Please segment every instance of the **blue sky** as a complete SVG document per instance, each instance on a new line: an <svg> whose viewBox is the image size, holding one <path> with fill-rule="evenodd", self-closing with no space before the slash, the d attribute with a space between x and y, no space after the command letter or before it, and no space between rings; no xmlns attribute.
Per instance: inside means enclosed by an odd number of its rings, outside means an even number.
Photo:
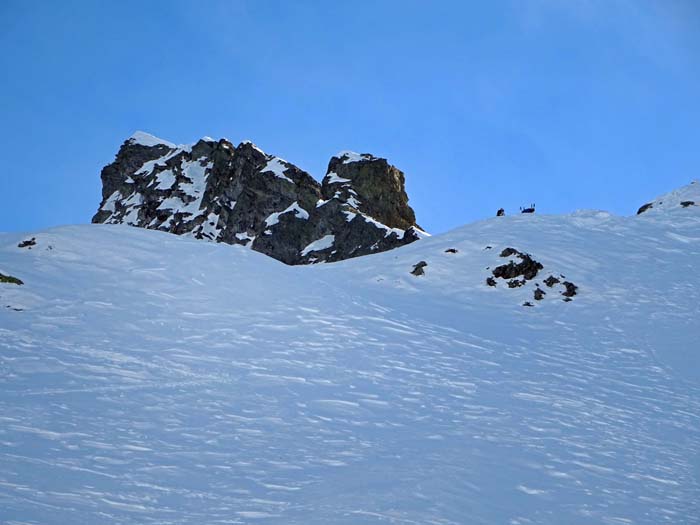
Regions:
<svg viewBox="0 0 700 525"><path fill-rule="evenodd" d="M56 225L89 222L100 201L100 171L132 132L141 129L178 143L192 142L204 135L256 142L263 150L283 157L321 179L331 155L345 148L383 156L406 173L408 193L421 225L435 233L493 215L499 206L516 213L519 206L536 201L539 213L566 213L584 207L629 214L656 195L700 177L700 2L673 0L435 2L417 1L139 1L101 2L2 0L0 4L0 102L2 107L0 133L0 231L28 231Z"/></svg>

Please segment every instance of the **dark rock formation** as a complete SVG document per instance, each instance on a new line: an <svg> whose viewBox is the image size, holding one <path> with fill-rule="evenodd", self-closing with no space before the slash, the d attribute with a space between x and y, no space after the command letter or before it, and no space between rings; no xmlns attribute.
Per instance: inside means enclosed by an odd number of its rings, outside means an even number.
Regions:
<svg viewBox="0 0 700 525"><path fill-rule="evenodd" d="M410 273L415 276L421 276L425 274L424 268L428 265L425 261L421 261L414 265L413 269Z"/></svg>
<svg viewBox="0 0 700 525"><path fill-rule="evenodd" d="M18 248L25 248L32 249L30 248L36 245L36 239L37 238L33 237L31 239L25 240L21 242L18 244Z"/></svg>
<svg viewBox="0 0 700 525"><path fill-rule="evenodd" d="M458 250L454 248L450 248L445 250L445 253L455 254L458 253Z"/></svg>
<svg viewBox="0 0 700 525"><path fill-rule="evenodd" d="M545 285L551 288L552 287L556 284L560 283L560 280L552 275L548 277L543 281Z"/></svg>
<svg viewBox="0 0 700 525"><path fill-rule="evenodd" d="M499 208L497 211L497 216L505 216L505 212L504 208Z"/></svg>
<svg viewBox="0 0 700 525"><path fill-rule="evenodd" d="M641 214L650 209L653 208L653 203L646 203L639 208L637 212L637 215Z"/></svg>
<svg viewBox="0 0 700 525"><path fill-rule="evenodd" d="M496 267L492 272L495 278L513 279L520 276L527 280L531 280L537 275L538 271L543 268L542 264L532 259L529 254L522 253L512 248L505 248L499 256L504 257L515 256L521 259L520 263L516 263L512 261L507 264Z"/></svg>
<svg viewBox="0 0 700 525"><path fill-rule="evenodd" d="M114 162L102 170L102 202L92 221L96 223L126 224L219 242L244 245L289 264L336 261L391 249L417 240L421 233L405 192L403 173L383 159L366 154L344 152L331 159L326 176L321 185L307 173L285 160L265 153L248 141L235 146L228 141L205 138L190 146L176 146L143 133L137 133L122 145Z"/></svg>
<svg viewBox="0 0 700 525"><path fill-rule="evenodd" d="M512 257L521 262L517 262L512 260L505 264L498 266L492 270L492 276L486 277L486 284L493 287L497 286L498 278L503 279L510 289L525 287L538 275L539 271L544 269L543 265L534 259L528 254L508 246L499 253L500 258ZM558 284L562 289L561 294L568 303L572 297L577 296L578 286L569 281L563 281L551 274L545 279L534 283L533 296L535 301L542 301L548 293L539 287L543 284L551 289ZM529 301L522 306L534 306ZM565 279L564 275L560 275L561 279Z"/></svg>
<svg viewBox="0 0 700 525"><path fill-rule="evenodd" d="M7 275L0 273L0 283L23 285L23 281L15 277L8 275Z"/></svg>
<svg viewBox="0 0 700 525"><path fill-rule="evenodd" d="M561 293L564 296L569 298L574 296L577 295L578 286L568 281L565 281L562 283L565 288L565 291Z"/></svg>
<svg viewBox="0 0 700 525"><path fill-rule="evenodd" d="M680 202L680 205L684 208L695 205L695 202L691 200L686 200L688 201L684 201Z"/></svg>

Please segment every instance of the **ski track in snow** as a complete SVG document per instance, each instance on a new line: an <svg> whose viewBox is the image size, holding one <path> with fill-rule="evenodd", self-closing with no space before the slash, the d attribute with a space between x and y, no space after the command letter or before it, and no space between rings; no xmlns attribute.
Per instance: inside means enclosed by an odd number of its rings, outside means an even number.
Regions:
<svg viewBox="0 0 700 525"><path fill-rule="evenodd" d="M589 211L566 217L510 217L479 223L386 253L329 265L292 268L240 247L216 245L120 226L63 227L36 234L38 245L31 251L15 248L22 235L0 234L0 269L25 280L24 287L0 287L0 522L13 523L229 524L233 523L560 524L697 524L700 496L700 381L689 361L698 348L700 215L693 210L645 218L619 218ZM533 288L486 287L483 281L507 245L529 252L552 273L562 273L580 286L579 295L565 304L553 289L535 308L521 308ZM428 261L423 278L408 274L418 260Z"/></svg>

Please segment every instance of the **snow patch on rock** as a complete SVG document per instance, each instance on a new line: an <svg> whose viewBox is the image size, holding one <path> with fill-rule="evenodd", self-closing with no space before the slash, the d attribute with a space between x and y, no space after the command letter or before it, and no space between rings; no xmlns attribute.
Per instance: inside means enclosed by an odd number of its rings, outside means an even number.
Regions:
<svg viewBox="0 0 700 525"><path fill-rule="evenodd" d="M265 221L266 226L270 227L276 225L279 221L279 217L287 213L294 213L297 219L308 220L309 216L308 212L299 206L298 202L294 201L296 202L293 203L283 211L274 213L267 217Z"/></svg>
<svg viewBox="0 0 700 525"><path fill-rule="evenodd" d="M177 146L172 143L159 138L151 134L141 131L137 131L129 137L127 141L132 144L136 144L149 147L160 146L165 146L171 148L177 148Z"/></svg>
<svg viewBox="0 0 700 525"><path fill-rule="evenodd" d="M301 252L302 256L307 256L310 252L321 251L332 247L335 241L335 235L327 235L312 242L305 247Z"/></svg>
<svg viewBox="0 0 700 525"><path fill-rule="evenodd" d="M284 175L288 168L288 164L285 160L278 157L274 157L269 160L265 167L260 170L261 173L273 173L277 177L284 180L294 184L294 181L288 177Z"/></svg>
<svg viewBox="0 0 700 525"><path fill-rule="evenodd" d="M345 150L338 153L336 157L340 158L343 162L343 164L347 164L355 162L369 161L377 159L373 155L369 154L361 154L353 151Z"/></svg>

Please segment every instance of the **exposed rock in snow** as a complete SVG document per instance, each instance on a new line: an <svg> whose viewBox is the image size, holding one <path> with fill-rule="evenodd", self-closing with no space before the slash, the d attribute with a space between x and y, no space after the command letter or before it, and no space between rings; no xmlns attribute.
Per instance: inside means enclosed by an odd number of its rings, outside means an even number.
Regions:
<svg viewBox="0 0 700 525"><path fill-rule="evenodd" d="M266 153L249 141L244 141L237 148L224 138L218 141L205 137L193 145L178 146L142 132L137 132L122 145L114 162L102 170L103 198L99 209L93 219L94 223L126 224L230 244L244 244L288 264L299 264L323 261L331 262L382 251L407 244L427 235L417 226L405 192L403 174L385 160L366 154L343 153L331 160L328 173L321 185L307 173L283 159ZM331 236L334 240L333 250L305 250L312 242Z"/></svg>
<svg viewBox="0 0 700 525"><path fill-rule="evenodd" d="M18 242L18 247L21 248L27 248L31 250L32 247L36 245L36 238L34 237L29 238L31 239L24 240L19 243Z"/></svg>
<svg viewBox="0 0 700 525"><path fill-rule="evenodd" d="M423 261L420 261L414 265L412 270L410 273L415 276L421 276L425 274L425 270L423 269L427 266L427 262Z"/></svg>
<svg viewBox="0 0 700 525"><path fill-rule="evenodd" d="M22 280L13 276L0 273L0 283L5 284L9 284L22 285L24 284Z"/></svg>
<svg viewBox="0 0 700 525"><path fill-rule="evenodd" d="M504 258L510 257L516 259L498 266L491 271L492 275L486 278L486 284L495 288L498 284L497 279L502 279L510 290L525 287L538 275L539 271L544 269L543 264L533 259L531 255L508 246L500 252L499 257ZM577 294L578 286L568 281L563 281L551 275L541 282L549 288L561 283L561 294L567 303ZM538 301L542 301L547 294L544 290L540 288L540 283L534 282L533 298ZM534 304L527 303L523 306L534 306ZM579 215L573 214L574 220Z"/></svg>
<svg viewBox="0 0 700 525"><path fill-rule="evenodd" d="M512 248L506 248L501 252L500 257L507 257L514 256L522 260L518 263L511 261L507 264L499 266L492 271L495 278L512 279L521 276L526 280L531 280L537 275L538 271L543 268L542 264L536 261L528 254L520 252Z"/></svg>

